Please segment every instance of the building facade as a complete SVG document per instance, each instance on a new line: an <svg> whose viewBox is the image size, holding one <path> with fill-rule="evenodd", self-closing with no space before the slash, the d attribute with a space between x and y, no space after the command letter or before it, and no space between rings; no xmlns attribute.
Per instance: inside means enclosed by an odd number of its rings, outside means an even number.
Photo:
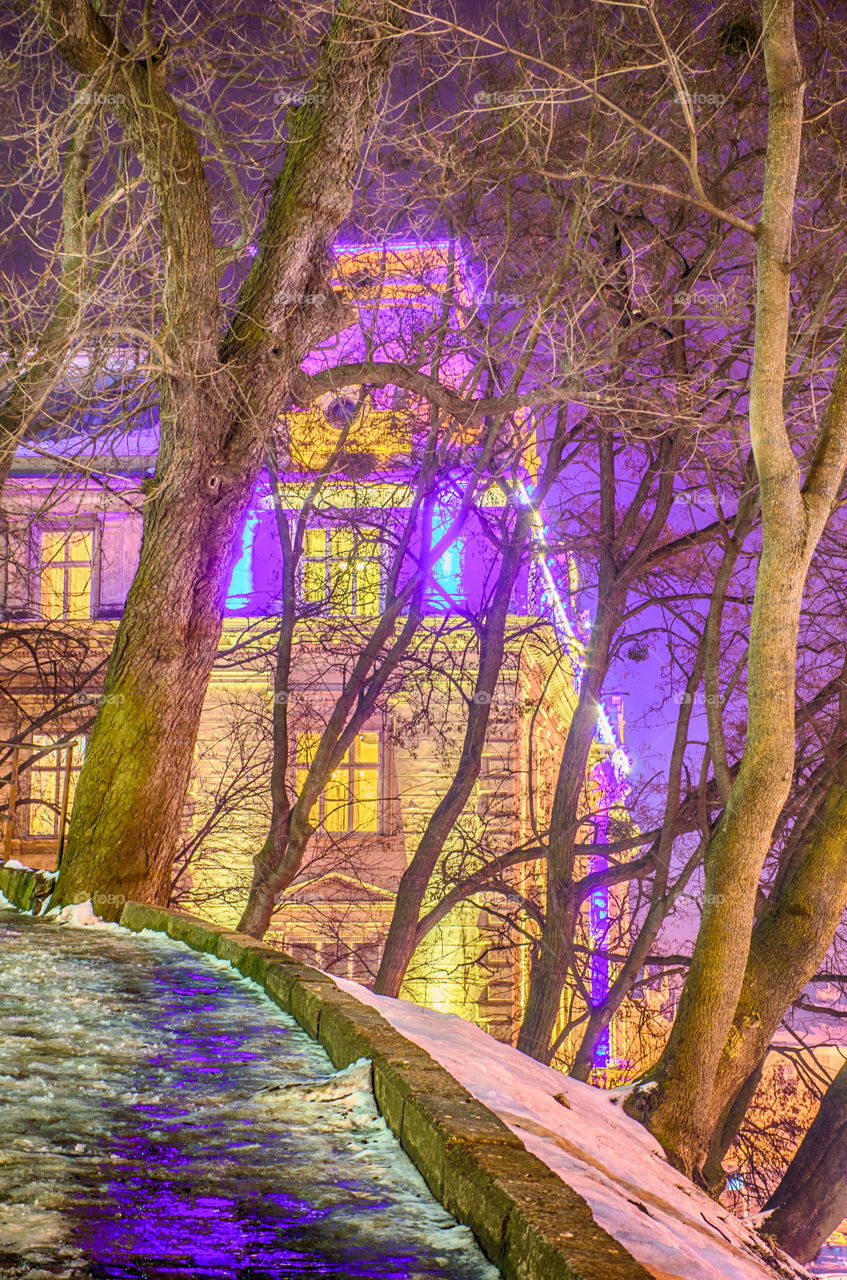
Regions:
<svg viewBox="0 0 847 1280"><path fill-rule="evenodd" d="M488 608L508 503L530 501L538 460L537 424L526 418L508 423L508 464L493 465L465 502L477 455L473 441L454 429L448 440L428 406L391 386L376 392L342 384L281 422L277 454L258 484L232 579L218 660L208 687L174 885L174 901L232 926L243 905L253 858L268 830L274 699L286 698L286 785L298 794L344 685L391 599L416 572L417 626L309 817L316 829L299 874L279 900L268 938L298 958L340 975L368 982L376 971L400 877L456 768L474 688L481 620ZM20 451L4 498L0 574L0 775L4 854L32 866L55 867L88 731L100 702L106 661L136 566L156 451L155 415L140 414L119 430L50 427ZM502 671L494 694L479 778L446 847L425 908L439 919L417 948L405 993L433 1007L462 1013L508 1039L517 1028L526 991L534 914L543 886L541 847L559 757L576 700L583 647L572 616L573 564L549 548L541 516L536 516L512 599ZM389 252L349 248L339 252L336 288L358 306L358 321L315 357L311 372L368 358L408 359L450 302L452 338L438 372L449 387L463 388L473 364L467 321L473 291L444 247L401 246ZM583 804L596 839L605 839L610 814L624 814L627 766L620 705L601 707ZM626 909L605 891L594 895L584 911L592 996L599 998L609 983L608 920ZM296 615L290 673L283 694L274 685L287 556L292 564ZM479 893L461 893L466 880L493 858L523 849L527 854ZM621 1065L614 1026L598 1057L601 1068ZM410 614L408 602L389 630L394 644ZM423 574L423 525L428 549L445 545Z"/></svg>

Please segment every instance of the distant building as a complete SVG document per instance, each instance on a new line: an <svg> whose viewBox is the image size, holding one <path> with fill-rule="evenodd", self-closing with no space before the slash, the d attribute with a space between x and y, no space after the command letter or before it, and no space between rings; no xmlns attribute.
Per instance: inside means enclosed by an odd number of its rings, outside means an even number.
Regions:
<svg viewBox="0 0 847 1280"><path fill-rule="evenodd" d="M288 693L292 735L288 783L295 792L340 687L343 669L380 612L390 545L414 503L425 407L392 387L364 398L353 385L325 395L310 409L288 413L276 477L264 474L245 524L242 553L233 574L222 641L203 712L176 891L179 902L232 925L244 898L251 862L267 828L274 647L282 577L277 512L293 517L314 499L297 576L299 623ZM45 867L56 865L63 803L71 804L86 732L101 696L103 669L138 559L145 492L156 462L156 418L141 413L126 427L111 429L104 413L95 432L56 426L20 450L5 497L0 566L0 726L4 856ZM317 828L304 869L280 903L268 938L296 956L334 973L368 981L376 970L400 875L449 779L460 749L472 677L464 657L474 649L473 617L491 561L489 532L506 498L493 482L462 535L435 566L419 636L406 665L326 786L315 812ZM541 521L514 596L506 660L493 706L480 777L449 847L448 874L458 880L487 857L532 844L543 824L562 745L575 702L583 646L569 619L574 566L548 555ZM528 949L502 940L533 928L525 906L539 897L544 864L530 860L504 873L496 889L454 907L420 945L408 977L407 994L433 1007L461 1012L508 1039L518 1025L528 980ZM378 331L383 358L396 358L419 324L444 305L449 257L441 246L401 246L390 251L340 250L337 286ZM597 740L586 780L585 807L597 839L605 840L611 814L626 820L622 710L619 703L599 710ZM604 889L587 903L584 925L588 947L606 949L610 896ZM620 1019L600 1048L597 1066L613 1073L626 1069ZM332 363L362 358L362 326L353 326L333 344ZM611 963L598 953L590 965L590 994L599 999L611 981ZM522 481L528 501L537 462L532 424L527 422ZM434 507L437 527L448 528L458 489L447 486ZM470 286L460 273L453 282L457 326L473 300ZM445 375L459 386L467 366L455 356Z"/></svg>

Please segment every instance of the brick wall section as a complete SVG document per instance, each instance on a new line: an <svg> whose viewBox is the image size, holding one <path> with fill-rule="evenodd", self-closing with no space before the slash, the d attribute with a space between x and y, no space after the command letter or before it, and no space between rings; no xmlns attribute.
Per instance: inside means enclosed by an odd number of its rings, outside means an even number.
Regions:
<svg viewBox="0 0 847 1280"><path fill-rule="evenodd" d="M247 937L182 913L130 902L123 907L120 924L130 930L157 930L197 951L216 955L256 983L315 1040L321 1043L337 1070L365 1057L372 1061L374 1094L381 1114L438 1199L454 1217L471 1228L484 1251L508 1280L651 1280L650 1274L595 1222L587 1204L527 1149L497 1116L476 1099L424 1050L407 1040L376 1011L338 988L331 978ZM49 883L36 874L0 867L0 890L21 909L29 909L49 891Z"/></svg>

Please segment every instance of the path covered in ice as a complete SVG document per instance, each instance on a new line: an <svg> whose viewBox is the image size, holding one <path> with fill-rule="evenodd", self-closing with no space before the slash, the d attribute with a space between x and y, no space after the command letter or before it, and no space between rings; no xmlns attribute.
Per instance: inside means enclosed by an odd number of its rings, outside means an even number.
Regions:
<svg viewBox="0 0 847 1280"><path fill-rule="evenodd" d="M161 938L126 936L116 929L73 929L0 909L0 1276L23 1280L125 1280L286 1280L290 1277L491 1280L499 1274L485 1261L468 1230L457 1225L437 1203L378 1115L363 1067L336 1074L323 1051L260 992L225 966Z"/></svg>

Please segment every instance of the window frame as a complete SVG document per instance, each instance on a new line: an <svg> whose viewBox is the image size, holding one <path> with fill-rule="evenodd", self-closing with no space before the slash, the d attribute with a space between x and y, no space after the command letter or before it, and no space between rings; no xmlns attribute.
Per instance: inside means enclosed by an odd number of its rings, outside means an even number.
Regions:
<svg viewBox="0 0 847 1280"><path fill-rule="evenodd" d="M97 619L99 605L100 557L102 534L101 522L96 517L77 519L70 518L39 520L33 532L34 543L31 555L34 571L32 577L35 590L30 595L32 615L46 622L61 622L68 623L93 621ZM87 535L91 538L88 587L88 614L82 617L70 617L66 611L68 599L68 570L73 567L73 561L45 561L44 550L44 536L70 534ZM63 612L57 616L49 616L44 609L44 571L50 567L61 567L63 571Z"/></svg>
<svg viewBox="0 0 847 1280"><path fill-rule="evenodd" d="M306 530L298 568L298 595L301 606L316 606L321 616L361 618L377 618L382 611L384 602L383 567L381 557L382 540L376 530L373 537L364 535L353 527L337 524L312 525ZM377 580L372 607L360 608L362 593L373 593L373 583L368 583L366 575L375 567ZM322 536L322 551L316 552L309 549L310 541L316 535ZM340 544L349 538L350 552L340 551ZM362 548L372 548L372 554L361 555ZM349 579L347 587L343 583L345 576Z"/></svg>
<svg viewBox="0 0 847 1280"><path fill-rule="evenodd" d="M356 836L366 838L384 834L383 782L385 761L384 736L380 725L366 725L359 730L347 751L322 790L309 818L319 836L328 838ZM306 738L312 736L312 752L320 739L320 730L306 728L298 731L294 736L292 766L294 795L299 796L303 778L307 775L310 757L307 751L301 759L301 746ZM356 769L375 777L376 784L373 795L362 797L356 789ZM361 760L355 746L366 735L372 735L375 740L376 757L374 761ZM371 827L359 825L360 820L357 811L360 806L373 806L374 823ZM345 825L331 827L326 825L328 810L331 814L341 811L345 816ZM335 785L344 797L337 800L330 799L333 781L339 773L347 775Z"/></svg>
<svg viewBox="0 0 847 1280"><path fill-rule="evenodd" d="M32 738L33 754L37 759L26 767L26 790L20 806L19 837L27 843L59 841L61 833L61 813L65 780L67 771L67 759L70 742L58 743L48 734L34 734ZM83 763L87 741L85 735L78 733L74 739L74 752L70 770L71 778L67 814L68 823L72 812L76 787ZM42 810L53 813L53 831L36 831L33 826L33 815ZM53 778L52 798L34 793L35 778L49 778L51 774ZM46 748L45 755L38 754Z"/></svg>

